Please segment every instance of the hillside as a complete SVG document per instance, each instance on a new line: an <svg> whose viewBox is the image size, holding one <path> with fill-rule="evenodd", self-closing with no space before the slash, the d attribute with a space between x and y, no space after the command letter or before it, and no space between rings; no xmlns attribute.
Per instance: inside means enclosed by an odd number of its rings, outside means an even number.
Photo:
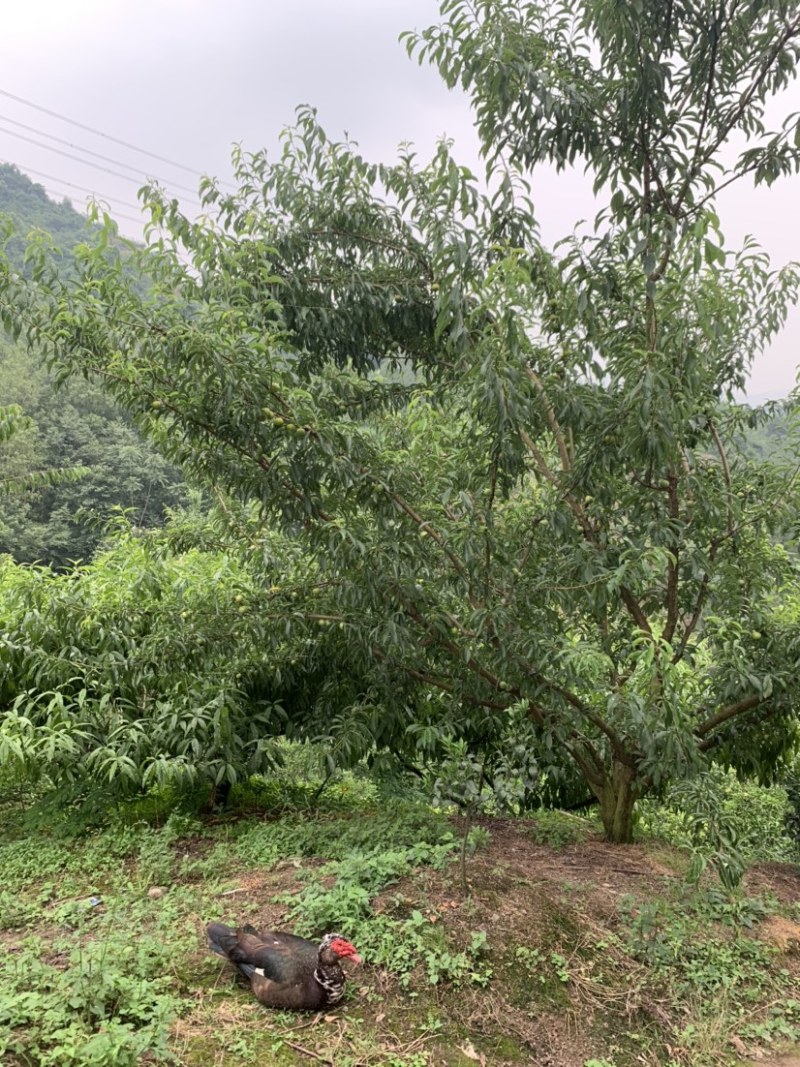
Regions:
<svg viewBox="0 0 800 1067"><path fill-rule="evenodd" d="M0 1048L9 1067L57 1062L133 1064L174 1062L185 1067L233 1067L250 1061L292 1067L314 1063L340 1067L509 1067L523 1063L540 1067L718 1067L775 1052L800 1036L800 874L797 867L773 862L750 867L743 892L731 898L709 880L694 888L685 881L688 854L653 837L631 847L604 844L591 821L555 812L524 820L484 819L470 832L469 895L461 890L458 863L460 824L413 802L382 803L368 783L347 777L327 790L315 811L311 785L265 782L237 795L250 814L204 820L174 813L158 830L136 819L158 817L153 798L130 810L114 827L81 839L59 837L70 827L59 817L38 830L19 807L6 813L0 858L4 872L0 969ZM365 962L352 976L344 1005L320 1015L267 1011L205 945L204 926L210 919L292 930L311 935L335 928L354 941Z"/></svg>
<svg viewBox="0 0 800 1067"><path fill-rule="evenodd" d="M5 248L9 258L17 267L22 267L26 236L32 230L39 229L51 234L57 247L67 254L80 242L86 239L88 228L87 219L72 207L69 201L56 202L49 197L44 187L34 182L16 167L8 164L0 164L0 214L8 216L15 223L15 231Z"/></svg>
<svg viewBox="0 0 800 1067"><path fill-rule="evenodd" d="M0 335L0 396L3 404L19 404L31 421L28 429L0 447L0 479L22 479L34 472L80 467L87 471L78 481L51 485L0 500L0 552L10 553L18 562L43 562L59 569L67 568L73 560L90 558L102 539L105 524L116 508L130 509L132 520L142 528L162 525L167 508L180 506L187 498L182 476L146 443L127 417L114 407L96 384L84 381L56 390L52 376L19 346ZM26 237L33 229L49 232L66 262L73 247L87 238L87 221L67 202L57 203L15 167L0 164L0 215L6 215L15 227L5 249L13 265L22 271Z"/></svg>

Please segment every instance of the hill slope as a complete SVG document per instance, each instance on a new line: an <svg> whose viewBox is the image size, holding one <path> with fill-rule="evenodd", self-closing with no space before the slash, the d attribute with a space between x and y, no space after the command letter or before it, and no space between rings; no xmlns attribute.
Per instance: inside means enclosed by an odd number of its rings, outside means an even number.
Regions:
<svg viewBox="0 0 800 1067"><path fill-rule="evenodd" d="M74 209L69 201L55 202L48 195L44 187L34 182L14 165L0 164L0 214L6 214L15 224L15 230L6 246L6 253L11 261L19 270L22 266L27 233L38 228L52 235L56 245L68 254L77 244L86 239L88 224L86 218Z"/></svg>
<svg viewBox="0 0 800 1067"><path fill-rule="evenodd" d="M134 523L145 528L162 524L167 508L180 506L187 498L182 476L146 443L127 418L108 401L99 387L84 381L57 391L51 375L20 347L0 336L0 402L19 404L32 421L28 429L0 447L0 481L6 478L20 479L33 472L73 467L87 467L88 473L77 482L69 482L0 500L0 552L8 552L19 562L41 561L61 569L78 559L89 559L102 539L104 525L114 508L130 509ZM49 232L65 259L88 232L86 220L66 202L56 203L36 184L14 167L0 164L0 212L13 220L14 230L5 251L15 268L22 270L26 235L37 228Z"/></svg>
<svg viewBox="0 0 800 1067"><path fill-rule="evenodd" d="M186 1067L236 1067L248 1061L288 1067L318 1063L341 1067L513 1067L621 1067L731 1064L743 1055L759 1056L800 1037L800 873L793 866L773 864L751 868L744 893L730 898L711 883L689 889L682 877L688 857L660 843L608 847L589 821L566 815L524 820L483 820L471 838L477 850L468 865L471 894L460 892L457 827L423 806L379 804L365 784L346 780L326 791L323 810L309 814L312 792L266 784L249 798L262 808L256 817L204 822L173 814L160 830L127 823L80 841L63 842L47 833L16 838L9 818L0 856L4 876L0 968L0 1046L10 1067L54 1062L135 1064L174 1061ZM339 929L355 942L366 964L351 976L345 1005L324 1015L301 1016L265 1010L204 943L204 924L213 919L314 933ZM103 1044L108 1059L92 1059Z"/></svg>

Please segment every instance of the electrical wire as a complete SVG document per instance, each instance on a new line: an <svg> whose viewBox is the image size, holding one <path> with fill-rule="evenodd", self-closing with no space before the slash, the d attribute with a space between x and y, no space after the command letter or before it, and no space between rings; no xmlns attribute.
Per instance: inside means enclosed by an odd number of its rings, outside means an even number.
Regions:
<svg viewBox="0 0 800 1067"><path fill-rule="evenodd" d="M141 178L136 178L89 161L63 150L36 140L18 132L0 127L0 133L4 133L22 140L51 152L55 153L87 166L100 170L119 178L133 183L137 185L142 185ZM193 200L194 205L202 210L199 201Z"/></svg>
<svg viewBox="0 0 800 1067"><path fill-rule="evenodd" d="M0 95L29 107L88 132L122 146L126 148L187 172L199 177L204 177L202 173L186 165L155 153L109 134L17 95L7 90L0 88ZM235 189L230 183L221 183L231 189Z"/></svg>
<svg viewBox="0 0 800 1067"><path fill-rule="evenodd" d="M8 123L73 149L82 153L132 171L138 175L142 174L140 168L97 152L56 136L44 131L4 115L0 115L0 121ZM193 196L197 195L197 190L160 177L156 175L156 179L163 184L188 193Z"/></svg>
<svg viewBox="0 0 800 1067"><path fill-rule="evenodd" d="M124 220L133 224L139 227L143 227L143 220L134 218L134 217L114 209L113 212L109 209L109 216L113 221ZM51 188L46 190L52 196L60 196L65 197L69 195L57 189Z"/></svg>

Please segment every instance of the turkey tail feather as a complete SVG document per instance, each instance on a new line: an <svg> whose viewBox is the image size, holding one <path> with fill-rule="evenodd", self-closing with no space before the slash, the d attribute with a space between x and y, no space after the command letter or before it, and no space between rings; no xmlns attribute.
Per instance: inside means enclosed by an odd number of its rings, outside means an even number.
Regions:
<svg viewBox="0 0 800 1067"><path fill-rule="evenodd" d="M211 950L220 955L228 957L237 944L237 936L234 930L224 924L215 922L208 925L207 930L208 943Z"/></svg>
<svg viewBox="0 0 800 1067"><path fill-rule="evenodd" d="M239 932L221 923L210 923L207 928L208 943L211 950L229 960L246 979L251 979L257 968L248 961L247 953L239 944Z"/></svg>

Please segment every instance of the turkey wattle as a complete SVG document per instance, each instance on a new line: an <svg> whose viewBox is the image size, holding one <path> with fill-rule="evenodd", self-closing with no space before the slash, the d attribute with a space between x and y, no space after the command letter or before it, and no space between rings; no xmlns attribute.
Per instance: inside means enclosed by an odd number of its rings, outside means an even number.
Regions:
<svg viewBox="0 0 800 1067"><path fill-rule="evenodd" d="M209 946L214 952L227 958L250 983L254 995L264 1005L283 1009L316 1010L339 1003L344 995L345 975L340 963L340 959L348 959L357 964L362 961L353 945L340 934L328 933L319 944L291 934L257 930L249 925L234 929L221 923L210 923L207 928Z"/></svg>

